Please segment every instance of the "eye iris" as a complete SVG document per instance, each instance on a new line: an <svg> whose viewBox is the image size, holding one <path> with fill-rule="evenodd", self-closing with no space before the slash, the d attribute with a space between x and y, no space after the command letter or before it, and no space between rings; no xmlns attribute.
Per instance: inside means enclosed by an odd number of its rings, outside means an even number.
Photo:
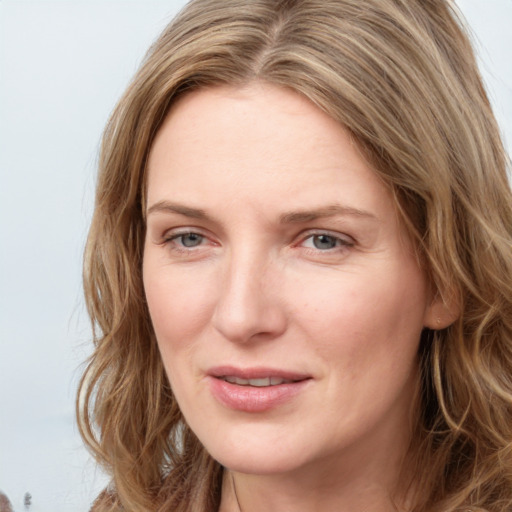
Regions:
<svg viewBox="0 0 512 512"><path fill-rule="evenodd" d="M181 242L183 246L188 247L193 247L198 246L202 242L203 238L202 236L195 233L188 233L190 234L182 235L181 238Z"/></svg>
<svg viewBox="0 0 512 512"><path fill-rule="evenodd" d="M318 249L331 249L336 247L336 238L326 235L315 235L313 238L313 245Z"/></svg>

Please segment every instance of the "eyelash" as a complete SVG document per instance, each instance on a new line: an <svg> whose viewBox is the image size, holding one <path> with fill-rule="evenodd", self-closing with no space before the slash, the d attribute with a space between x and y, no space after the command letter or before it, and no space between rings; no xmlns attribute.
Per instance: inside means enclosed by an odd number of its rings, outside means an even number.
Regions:
<svg viewBox="0 0 512 512"><path fill-rule="evenodd" d="M190 230L181 232L173 233L163 238L162 245L174 245L173 250L180 252L188 253L192 251L197 247L201 246L203 240L207 239L207 237L198 232ZM181 238L183 243L183 238L190 235L194 235L200 238L201 240L200 244L196 246L188 247L182 243L176 242Z"/></svg>
<svg viewBox="0 0 512 512"><path fill-rule="evenodd" d="M336 234L328 231L317 231L315 232L309 232L306 236L301 238L299 245L304 244L307 240L311 240L313 245L315 237L324 237L334 241L335 245L334 247L323 250L316 247L304 247L308 250L314 251L316 253L321 252L330 253L335 252L342 251L354 246L355 242L353 238L349 237L348 235L340 236L340 234Z"/></svg>
<svg viewBox="0 0 512 512"><path fill-rule="evenodd" d="M318 230L313 232L307 232L306 236L302 236L299 241L294 247L302 247L309 252L317 254L322 253L332 254L333 253L346 250L356 244L355 240L347 235L343 236L327 231ZM162 244L167 246L172 245L172 250L181 253L189 253L193 252L202 246L204 241L209 238L197 231L188 230L186 231L171 233L163 239ZM310 239L313 245L315 237L324 237L334 242L334 246L323 250L316 247L307 247L303 244ZM199 244L188 247L183 244L183 238L192 235L200 238ZM181 238L181 244L179 241Z"/></svg>

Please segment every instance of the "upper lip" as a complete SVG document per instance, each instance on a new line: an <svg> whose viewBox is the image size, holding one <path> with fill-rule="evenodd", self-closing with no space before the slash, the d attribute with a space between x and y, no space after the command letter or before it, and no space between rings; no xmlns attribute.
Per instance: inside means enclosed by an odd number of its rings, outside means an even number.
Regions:
<svg viewBox="0 0 512 512"><path fill-rule="evenodd" d="M213 377L219 378L228 376L243 379L261 379L271 377L275 377L293 381L299 381L311 378L311 375L300 372L264 367L254 367L242 368L230 366L218 366L209 369L207 373Z"/></svg>

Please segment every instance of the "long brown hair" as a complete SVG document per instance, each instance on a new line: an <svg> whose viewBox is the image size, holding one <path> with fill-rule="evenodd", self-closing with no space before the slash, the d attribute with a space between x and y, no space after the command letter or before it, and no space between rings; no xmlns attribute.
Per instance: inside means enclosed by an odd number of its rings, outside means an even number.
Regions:
<svg viewBox="0 0 512 512"><path fill-rule="evenodd" d="M185 92L217 84L243 85L255 79L291 89L306 97L349 130L377 172L392 189L401 216L411 232L434 289L448 302L457 304L461 314L455 323L442 331L424 331L421 345L422 376L419 418L410 452L409 472L415 483L414 512L467 510L512 511L512 197L506 173L507 160L467 35L453 5L448 0L193 0L158 38L107 124L101 148L95 210L85 255L84 276L85 295L94 330L95 349L81 382L77 404L78 422L85 442L112 477L112 485L97 501L97 510L178 511L217 510L219 502L222 467L209 456L183 420L163 369L144 298L141 269L145 231L144 212L146 160L156 133L172 103Z"/></svg>

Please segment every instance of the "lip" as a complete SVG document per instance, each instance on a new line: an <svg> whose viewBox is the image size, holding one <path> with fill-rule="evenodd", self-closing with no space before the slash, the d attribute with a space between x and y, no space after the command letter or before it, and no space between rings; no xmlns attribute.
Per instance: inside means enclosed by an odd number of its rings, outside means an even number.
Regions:
<svg viewBox="0 0 512 512"><path fill-rule="evenodd" d="M211 368L208 372L207 380L212 395L223 405L234 410L253 413L264 412L273 409L290 401L304 389L311 380L311 376L301 373L279 369L259 367L253 368L237 368L229 366ZM225 376L230 376L242 379L261 379L269 377L275 377L284 379L290 382L270 386L258 387L229 383L221 378Z"/></svg>

